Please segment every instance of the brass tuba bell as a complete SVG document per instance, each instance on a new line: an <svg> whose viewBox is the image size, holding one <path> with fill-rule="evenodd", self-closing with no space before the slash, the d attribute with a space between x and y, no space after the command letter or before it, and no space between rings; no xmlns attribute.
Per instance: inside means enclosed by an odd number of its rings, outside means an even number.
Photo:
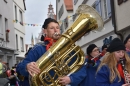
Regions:
<svg viewBox="0 0 130 86"><path fill-rule="evenodd" d="M41 56L36 62L36 63L41 70L41 72L40 73L36 75L36 74L30 78L31 83L29 84L32 86L61 86L58 82L58 77L61 76L67 75L75 72L80 69L82 65L83 65L85 60L85 56L83 52L80 47L75 45L75 42L79 39L85 34L93 30L101 30L103 27L103 21L99 14L91 7L87 5L80 5L78 8L77 12L78 16L76 20L71 27L69 27L65 33L63 33L56 43L50 47L46 53Z"/></svg>

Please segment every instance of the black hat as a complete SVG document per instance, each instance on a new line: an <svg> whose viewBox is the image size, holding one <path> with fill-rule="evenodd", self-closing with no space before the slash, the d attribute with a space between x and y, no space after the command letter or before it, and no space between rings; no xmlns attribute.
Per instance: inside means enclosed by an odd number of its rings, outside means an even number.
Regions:
<svg viewBox="0 0 130 86"><path fill-rule="evenodd" d="M112 52L120 50L125 50L125 47L123 43L119 38L116 38L112 40L109 47L108 46L107 51L111 53Z"/></svg>
<svg viewBox="0 0 130 86"><path fill-rule="evenodd" d="M55 19L49 18L47 18L44 23L42 27L42 28L46 29L49 23L52 22L58 23Z"/></svg>
<svg viewBox="0 0 130 86"><path fill-rule="evenodd" d="M108 46L107 45L103 45L102 47L102 51L104 48L108 48Z"/></svg>
<svg viewBox="0 0 130 86"><path fill-rule="evenodd" d="M124 41L124 43L125 45L130 38L130 34L129 34Z"/></svg>
<svg viewBox="0 0 130 86"><path fill-rule="evenodd" d="M90 44L87 49L86 52L89 56L90 54L95 47L98 47L94 44Z"/></svg>

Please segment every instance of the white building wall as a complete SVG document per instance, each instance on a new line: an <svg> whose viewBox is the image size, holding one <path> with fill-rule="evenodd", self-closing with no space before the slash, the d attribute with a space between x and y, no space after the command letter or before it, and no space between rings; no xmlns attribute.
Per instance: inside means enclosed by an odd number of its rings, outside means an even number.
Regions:
<svg viewBox="0 0 130 86"><path fill-rule="evenodd" d="M9 63L10 68L11 67L14 65L14 61L13 60L15 59L14 56L15 43L15 39L14 39L15 37L14 32L15 34L14 30L13 19L13 10L12 5L13 7L13 1L11 0L5 0L7 1L3 0L0 0L0 17L1 15L0 24L0 59L2 59L2 61ZM9 41L6 40L6 30L8 29L11 31L8 33ZM5 26L5 17L7 19L7 23ZM7 26L7 28L4 27Z"/></svg>
<svg viewBox="0 0 130 86"><path fill-rule="evenodd" d="M130 14L130 0L126 0L128 1L121 3L123 4L118 5L118 0L116 0L114 1L115 5L114 3L115 7L115 9L116 15L115 13L116 18L117 30L119 31L124 29L128 27L130 28L130 16L129 18Z"/></svg>
<svg viewBox="0 0 130 86"><path fill-rule="evenodd" d="M24 4L23 0L13 0L13 2L17 4L20 8L20 9L24 11Z"/></svg>
<svg viewBox="0 0 130 86"><path fill-rule="evenodd" d="M14 19L12 19L16 21L14 22L15 34L15 46L16 54L18 55L15 56L17 61L15 62L20 62L18 60L22 61L21 60L26 56L24 56L26 52L25 47L25 25L23 24L23 26L20 22L21 18L20 20L20 10L22 13L22 23L24 23L25 23L25 16L24 18L25 9L23 0L13 0L13 7ZM21 38L23 38L23 50L21 47ZM15 5L16 7L17 21L16 20L15 9ZM18 40L16 44L16 34L17 36L17 40ZM18 48L17 46L18 44Z"/></svg>

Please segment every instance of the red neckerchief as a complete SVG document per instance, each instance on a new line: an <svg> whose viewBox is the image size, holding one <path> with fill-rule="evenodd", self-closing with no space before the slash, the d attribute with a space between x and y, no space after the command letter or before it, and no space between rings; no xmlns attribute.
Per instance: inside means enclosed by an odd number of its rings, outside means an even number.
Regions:
<svg viewBox="0 0 130 86"><path fill-rule="evenodd" d="M120 74L120 75L124 80L125 81L123 70L121 63L118 63L117 68Z"/></svg>
<svg viewBox="0 0 130 86"><path fill-rule="evenodd" d="M106 54L103 52L99 55L102 57Z"/></svg>
<svg viewBox="0 0 130 86"><path fill-rule="evenodd" d="M47 50L51 47L54 42L55 42L57 41L53 39L48 37L46 37L45 36L44 41L48 41L49 42L46 46L46 50Z"/></svg>
<svg viewBox="0 0 130 86"><path fill-rule="evenodd" d="M99 60L99 57L97 57L95 58L94 59L95 62Z"/></svg>

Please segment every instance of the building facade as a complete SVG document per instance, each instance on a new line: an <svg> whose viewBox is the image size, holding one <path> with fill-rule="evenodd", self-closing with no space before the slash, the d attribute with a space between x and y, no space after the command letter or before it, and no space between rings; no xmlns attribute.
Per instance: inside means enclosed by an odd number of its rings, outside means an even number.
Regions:
<svg viewBox="0 0 130 86"><path fill-rule="evenodd" d="M15 35L13 20L13 10L12 5L13 7L13 1L11 0L0 0L0 59L5 62L10 64L9 65L11 68L15 63L15 57L14 59L15 52L14 54L15 50L15 37L14 33Z"/></svg>
<svg viewBox="0 0 130 86"><path fill-rule="evenodd" d="M122 34L123 38L124 40L129 33L130 35L130 16L129 18L130 12L129 10L130 6L130 0L114 0L113 5L114 3L114 8L113 8L115 12L115 22L117 31Z"/></svg>
<svg viewBox="0 0 130 86"><path fill-rule="evenodd" d="M25 53L25 28L24 24L25 20L24 22L25 18L24 20L24 15L26 8L25 4L25 0L18 0L20 1L16 0L13 0L13 11L14 17L13 15L14 19L13 17L14 23L15 37L14 36L15 40L15 53L16 63L19 63L23 58L24 60L25 55L24 57Z"/></svg>
<svg viewBox="0 0 130 86"><path fill-rule="evenodd" d="M60 25L61 32L62 34L65 30L66 32L67 27L68 29L71 24L72 26L73 20L72 16L73 14L73 0L56 0L56 9L57 21L58 21Z"/></svg>
<svg viewBox="0 0 130 86"><path fill-rule="evenodd" d="M92 31L86 34L80 39L75 43L80 46L85 53L86 55L86 49L88 45L93 43L97 45L98 47L102 47L105 44L109 44L112 39L113 38L118 36L114 33L114 27L112 26L111 11L110 0L73 0L73 22L74 22L76 17L75 14L77 9L79 5L84 4L86 4L93 7L98 12L102 18L104 22L104 26L100 32L94 31ZM59 5L57 6L63 5L61 4L62 0L61 0L57 0L57 2ZM66 12L65 14L64 12L61 17L67 16ZM57 9L59 8L61 7L57 7ZM58 1L59 1L61 2L59 3ZM59 18L58 20L60 20ZM57 16L58 18L58 15Z"/></svg>

